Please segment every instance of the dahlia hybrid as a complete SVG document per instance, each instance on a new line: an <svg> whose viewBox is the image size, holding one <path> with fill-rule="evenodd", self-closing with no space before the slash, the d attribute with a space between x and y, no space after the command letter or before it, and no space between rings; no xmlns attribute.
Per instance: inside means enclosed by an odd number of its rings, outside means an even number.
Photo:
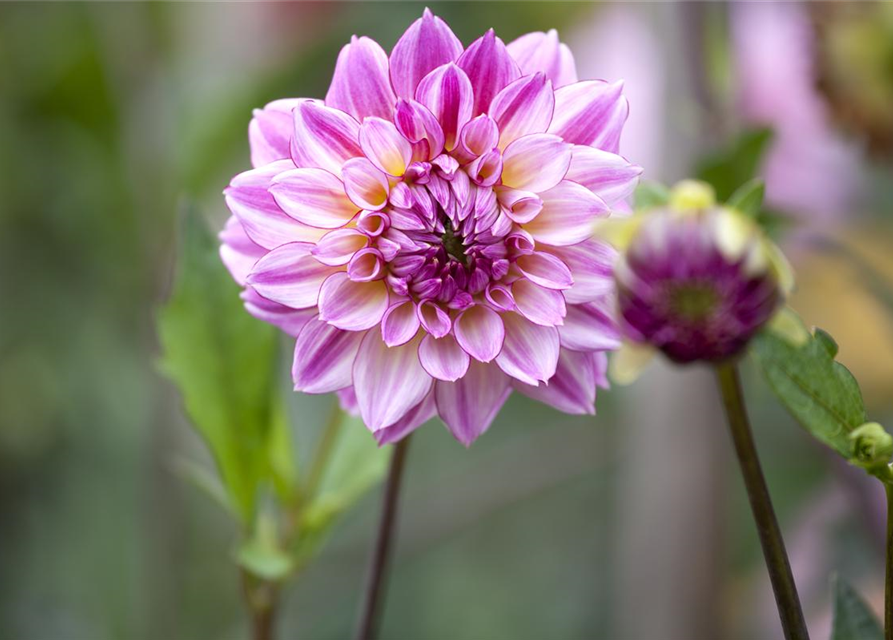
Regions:
<svg viewBox="0 0 893 640"><path fill-rule="evenodd" d="M605 384L606 351L620 345L609 311L614 249L591 238L594 221L622 208L641 170L616 154L628 109L620 83L577 80L573 57L554 32L527 34L506 46L491 30L465 49L446 23L426 10L387 54L373 39L355 37L341 50L326 99L284 99L256 111L248 129L253 169L237 175L224 193L232 215L221 235L223 260L241 286L247 311L296 337L293 376L296 390L311 393L339 392L343 406L357 411L380 443L395 442L437 414L459 441L467 446L486 430L513 389L570 413L593 413L596 387Z"/></svg>

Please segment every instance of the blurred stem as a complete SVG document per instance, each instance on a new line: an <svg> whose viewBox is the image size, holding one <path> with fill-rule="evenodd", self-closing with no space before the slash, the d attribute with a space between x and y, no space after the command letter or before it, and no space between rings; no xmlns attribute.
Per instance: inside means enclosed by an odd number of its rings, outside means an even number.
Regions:
<svg viewBox="0 0 893 640"><path fill-rule="evenodd" d="M723 363L716 366L717 377L735 448L741 469L776 601L786 640L808 640L808 633L783 540L759 461L744 403L740 380L736 365L732 363Z"/></svg>
<svg viewBox="0 0 893 640"><path fill-rule="evenodd" d="M311 499L318 489L332 453L343 423L343 413L336 398L334 402L332 412L320 438L308 476L306 488L306 495Z"/></svg>
<svg viewBox="0 0 893 640"><path fill-rule="evenodd" d="M251 640L272 640L276 611L276 603L278 595L277 587L273 583L255 578L243 569L241 575L244 595L251 619Z"/></svg>
<svg viewBox="0 0 893 640"><path fill-rule="evenodd" d="M360 617L355 637L358 640L374 640L377 634L380 615L383 609L385 576L396 522L399 492L409 441L412 435L408 435L396 444L391 460L389 472L384 492L381 516L374 550L370 565Z"/></svg>
<svg viewBox="0 0 893 640"><path fill-rule="evenodd" d="M885 482L885 487L887 498L887 524L886 528L885 569L885 640L893 640L893 485Z"/></svg>

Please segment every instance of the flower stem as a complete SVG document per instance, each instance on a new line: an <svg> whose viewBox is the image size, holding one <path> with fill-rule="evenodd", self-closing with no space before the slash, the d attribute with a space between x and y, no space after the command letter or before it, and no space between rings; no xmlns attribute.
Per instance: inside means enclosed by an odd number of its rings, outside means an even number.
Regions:
<svg viewBox="0 0 893 640"><path fill-rule="evenodd" d="M723 363L716 366L717 377L733 440L751 506L786 640L808 640L808 633L781 533L771 502L768 490L760 465L744 403L740 380L736 366L732 363Z"/></svg>
<svg viewBox="0 0 893 640"><path fill-rule="evenodd" d="M252 576L248 572L243 570L241 574L243 589L247 606L249 610L251 622L251 640L272 640L276 613L277 587L272 583L260 580Z"/></svg>
<svg viewBox="0 0 893 640"><path fill-rule="evenodd" d="M372 640L376 637L384 596L383 586L396 522L398 497L410 435L396 443L391 459L389 472L384 492L381 516L374 550L370 565L359 623L355 636L356 640Z"/></svg>
<svg viewBox="0 0 893 640"><path fill-rule="evenodd" d="M886 529L885 570L885 640L893 640L893 485L885 482L885 487L887 498L887 525Z"/></svg>

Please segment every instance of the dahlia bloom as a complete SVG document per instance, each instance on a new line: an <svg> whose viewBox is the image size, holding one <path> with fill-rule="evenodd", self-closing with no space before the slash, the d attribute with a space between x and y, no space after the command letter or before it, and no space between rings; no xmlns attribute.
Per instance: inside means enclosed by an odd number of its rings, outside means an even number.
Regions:
<svg viewBox="0 0 893 640"><path fill-rule="evenodd" d="M615 270L619 313L623 335L634 344L660 350L674 362L721 361L738 354L758 330L768 322L780 308L790 287L789 269L782 255L751 218L735 210L715 204L711 188L701 183L685 182L676 187L670 206L645 213L639 219Z"/></svg>
<svg viewBox="0 0 893 640"><path fill-rule="evenodd" d="M506 46L491 30L465 49L446 24L427 10L396 43L389 57L372 39L355 37L340 52L326 99L279 99L254 113L249 129L253 169L235 177L224 193L232 215L221 235L223 260L241 286L247 311L297 337L292 375L296 390L308 393L339 392L343 405L358 412L380 443L396 441L436 414L465 446L484 433L513 389L570 413L593 413L596 385L605 385L606 350L618 347L618 335L607 310L614 250L591 238L593 224L630 194L641 170L616 154L628 107L619 83L577 80L573 57L554 32L528 34Z"/></svg>

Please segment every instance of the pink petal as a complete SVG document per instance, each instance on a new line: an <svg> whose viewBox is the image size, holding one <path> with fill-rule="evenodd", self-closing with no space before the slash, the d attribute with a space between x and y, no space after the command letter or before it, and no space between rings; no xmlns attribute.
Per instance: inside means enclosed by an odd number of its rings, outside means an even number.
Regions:
<svg viewBox="0 0 893 640"><path fill-rule="evenodd" d="M524 76L541 71L550 79L555 87L560 87L577 82L577 74L573 56L569 48L565 44L560 43L557 32L553 29L547 33L539 32L528 33L518 38L507 46L509 52L519 65Z"/></svg>
<svg viewBox="0 0 893 640"><path fill-rule="evenodd" d="M382 213L368 210L362 212L357 219L357 229L366 235L373 238L382 235L387 230L389 223L389 215Z"/></svg>
<svg viewBox="0 0 893 640"><path fill-rule="evenodd" d="M545 326L562 325L566 312L565 299L561 292L553 289L548 289L540 286L527 279L518 279L512 285L512 295L518 311L529 320L537 324Z"/></svg>
<svg viewBox="0 0 893 640"><path fill-rule="evenodd" d="M615 321L612 303L612 297L604 297L594 302L568 306L567 312L563 326L559 327L559 334L562 347L576 351L617 350L621 345L620 334Z"/></svg>
<svg viewBox="0 0 893 640"><path fill-rule="evenodd" d="M439 305L429 301L425 301L418 305L417 312L421 324L428 333L435 336L435 338L440 338L448 334L451 328L451 321L448 313L441 309Z"/></svg>
<svg viewBox="0 0 893 640"><path fill-rule="evenodd" d="M402 135L414 145L414 157L419 160L431 160L442 153L444 142L444 136L442 128L435 115L425 106L414 100L406 100L400 99L397 105L395 119L396 126Z"/></svg>
<svg viewBox="0 0 893 640"><path fill-rule="evenodd" d="M442 65L457 60L462 51L462 44L444 21L436 17L426 8L422 17L412 24L394 46L389 61L391 82L398 97L407 99L415 97L416 89L420 82L429 72Z"/></svg>
<svg viewBox="0 0 893 640"><path fill-rule="evenodd" d="M422 79L416 91L416 99L430 109L441 125L444 135L444 145L447 150L451 150L456 146L459 132L472 117L473 99L473 91L467 75L453 63L449 63L435 69Z"/></svg>
<svg viewBox="0 0 893 640"><path fill-rule="evenodd" d="M294 121L295 133L291 148L291 154L295 164L299 167L321 168L340 176L341 168L348 159L362 155L359 143L359 122L345 112L309 101L304 101L294 111Z"/></svg>
<svg viewBox="0 0 893 640"><path fill-rule="evenodd" d="M391 87L389 76L387 53L376 42L366 36L358 38L354 36L350 43L343 47L338 57L333 78L325 100L327 105L342 110L360 121L367 116L376 116L389 119L393 117L396 98Z"/></svg>
<svg viewBox="0 0 893 640"><path fill-rule="evenodd" d="M372 247L368 247L360 250L352 257L348 266L347 273L351 280L358 282L367 282L377 280L385 277L384 264L383 256L379 250Z"/></svg>
<svg viewBox="0 0 893 640"><path fill-rule="evenodd" d="M370 211L377 211L383 208L388 202L389 190L389 182L386 174L379 169L366 158L352 158L346 162L342 169L342 174L345 192L350 199L358 208Z"/></svg>
<svg viewBox="0 0 893 640"><path fill-rule="evenodd" d="M264 256L257 262L246 280L262 297L295 309L301 309L316 306L320 288L325 279L337 270L322 264L311 255L313 244L297 242L280 246Z"/></svg>
<svg viewBox="0 0 893 640"><path fill-rule="evenodd" d="M249 139L252 165L256 168L276 161L290 158L290 140L294 131L292 111L303 99L281 99L269 103L262 109L254 109L252 121L249 125Z"/></svg>
<svg viewBox="0 0 893 640"><path fill-rule="evenodd" d="M458 344L451 334L438 339L431 335L427 335L422 341L419 348L419 359L424 369L433 377L439 380L454 381L462 377L469 368L470 357Z"/></svg>
<svg viewBox="0 0 893 640"><path fill-rule="evenodd" d="M562 349L560 355L555 375L551 377L546 385L533 386L517 381L513 382L514 389L534 399L547 404L561 411L571 414L595 414L595 404L597 380L603 369L596 354L575 352Z"/></svg>
<svg viewBox="0 0 893 640"><path fill-rule="evenodd" d="M318 302L320 319L346 331L362 331L378 324L388 307L388 290L384 281L366 282L351 281L345 272L339 272L329 276L322 285L319 292Z"/></svg>
<svg viewBox="0 0 893 640"><path fill-rule="evenodd" d="M323 264L330 266L339 266L347 264L355 253L365 247L368 243L368 237L356 229L338 229L328 233L320 239L311 252L316 259Z"/></svg>
<svg viewBox="0 0 893 640"><path fill-rule="evenodd" d="M378 331L369 331L360 346L353 370L353 382L361 415L366 425L373 432L392 425L402 418L428 394L434 381L422 367L418 358L418 347L421 340L419 336L401 346L387 348Z"/></svg>
<svg viewBox="0 0 893 640"><path fill-rule="evenodd" d="M361 126L359 136L361 147L367 158L379 169L387 174L397 177L402 176L412 159L412 148L409 142L399 132L393 123L376 117L367 117Z"/></svg>
<svg viewBox="0 0 893 640"><path fill-rule="evenodd" d="M315 318L306 324L297 339L295 347L292 375L296 391L314 394L327 393L351 386L354 361L365 334L361 332L343 331Z"/></svg>
<svg viewBox="0 0 893 640"><path fill-rule="evenodd" d="M499 138L499 130L495 121L489 115L481 114L469 121L462 129L460 136L460 146L464 156L470 159L478 157L495 148Z"/></svg>
<svg viewBox="0 0 893 640"><path fill-rule="evenodd" d="M495 366L473 361L464 377L455 382L437 381L434 392L438 413L454 437L461 443L467 447L488 429L511 392L508 377Z"/></svg>
<svg viewBox="0 0 893 640"><path fill-rule="evenodd" d="M543 202L542 212L523 227L539 242L556 246L565 246L579 243L593 235L595 219L610 215L609 209L604 201L587 188L568 180L564 180L555 187L540 194Z"/></svg>
<svg viewBox="0 0 893 640"><path fill-rule="evenodd" d="M555 374L560 348L557 328L534 324L517 313L509 313L502 316L505 327L505 338L502 349L496 359L496 363L506 374L525 383L536 386L541 381L546 382Z"/></svg>
<svg viewBox="0 0 893 640"><path fill-rule="evenodd" d="M414 303L409 300L403 300L392 305L383 316L381 323L382 338L387 346L394 347L407 343L417 334L420 323Z"/></svg>
<svg viewBox="0 0 893 640"><path fill-rule="evenodd" d="M533 134L519 138L507 146L503 155L503 163L502 184L508 187L539 193L555 187L565 176L571 161L571 146L555 135L543 134Z"/></svg>
<svg viewBox="0 0 893 640"><path fill-rule="evenodd" d="M498 313L482 305L475 305L466 310L455 320L454 333L460 346L471 356L480 362L489 362L496 358L502 348L504 336L504 329L502 319Z"/></svg>
<svg viewBox="0 0 893 640"><path fill-rule="evenodd" d="M505 86L514 81L521 75L518 66L508 53L502 40L495 36L493 29L489 29L486 34L471 44L459 58L457 64L466 74L470 80L474 96L472 115L486 113L492 100Z"/></svg>
<svg viewBox="0 0 893 640"><path fill-rule="evenodd" d="M221 259L235 280L240 286L244 286L246 277L258 259L267 253L267 250L253 242L246 233L243 226L235 216L230 216L218 237L221 241L220 252Z"/></svg>
<svg viewBox="0 0 893 640"><path fill-rule="evenodd" d="M401 440L437 414L433 388L421 402L411 409L399 420L392 425L379 430L373 434L380 447Z"/></svg>
<svg viewBox="0 0 893 640"><path fill-rule="evenodd" d="M550 253L535 251L534 253L522 256L517 259L516 264L527 278L544 287L554 289L568 289L573 285L574 280L570 270L564 262Z"/></svg>
<svg viewBox="0 0 893 640"><path fill-rule="evenodd" d="M511 311L515 309L515 304L511 292L505 286L501 285L490 284L485 291L485 298L490 305L501 311Z"/></svg>
<svg viewBox="0 0 893 640"><path fill-rule="evenodd" d="M304 225L282 211L268 190L275 175L294 168L292 161L279 161L260 168L242 173L236 176L224 192L226 204L235 217L240 221L247 235L252 241L266 249L272 249L284 244L297 241L316 242L326 231Z"/></svg>
<svg viewBox="0 0 893 640"><path fill-rule="evenodd" d="M252 316L277 327L292 337L297 337L307 322L317 316L317 310L313 308L298 310L293 309L267 299L258 294L253 288L247 287L240 295L246 309Z"/></svg>
<svg viewBox="0 0 893 640"><path fill-rule="evenodd" d="M618 253L610 245L591 239L574 246L550 248L549 252L559 257L570 269L573 275L574 285L564 291L565 298L568 304L577 304L592 301L613 290L613 267Z"/></svg>
<svg viewBox="0 0 893 640"><path fill-rule="evenodd" d="M575 145L572 150L572 159L566 179L582 184L604 200L609 206L629 198L635 190L642 168L629 162L621 156L589 146Z"/></svg>
<svg viewBox="0 0 893 640"><path fill-rule="evenodd" d="M522 77L504 88L495 98L489 108L489 114L498 123L500 135L499 146L502 150L510 143L523 136L536 133L543 133L547 130L552 119L555 103L554 93L551 82L541 73Z"/></svg>
<svg viewBox="0 0 893 640"><path fill-rule="evenodd" d="M342 227L358 213L358 208L346 195L343 183L334 175L325 170L314 168L300 168L278 174L273 180L270 192L280 207L288 214L297 220L309 226L330 229Z"/></svg>
<svg viewBox="0 0 893 640"><path fill-rule="evenodd" d="M622 93L622 81L612 84L602 81L584 81L563 87L555 92L555 113L548 131L574 144L593 146L612 153L618 152L621 133L629 111L629 105Z"/></svg>
<svg viewBox="0 0 893 640"><path fill-rule="evenodd" d="M507 188L499 188L498 192L498 199L508 217L515 222L521 224L528 222L536 217L542 209L543 203L539 196L533 192Z"/></svg>
<svg viewBox="0 0 893 640"><path fill-rule="evenodd" d="M352 386L336 391L341 408L347 413L352 416L359 417L359 409L357 404L355 392Z"/></svg>
<svg viewBox="0 0 893 640"><path fill-rule="evenodd" d="M488 187L492 186L498 182L500 178L503 164L501 155L498 149L492 149L491 151L481 156L472 162L467 166L466 173L475 184L484 187Z"/></svg>

